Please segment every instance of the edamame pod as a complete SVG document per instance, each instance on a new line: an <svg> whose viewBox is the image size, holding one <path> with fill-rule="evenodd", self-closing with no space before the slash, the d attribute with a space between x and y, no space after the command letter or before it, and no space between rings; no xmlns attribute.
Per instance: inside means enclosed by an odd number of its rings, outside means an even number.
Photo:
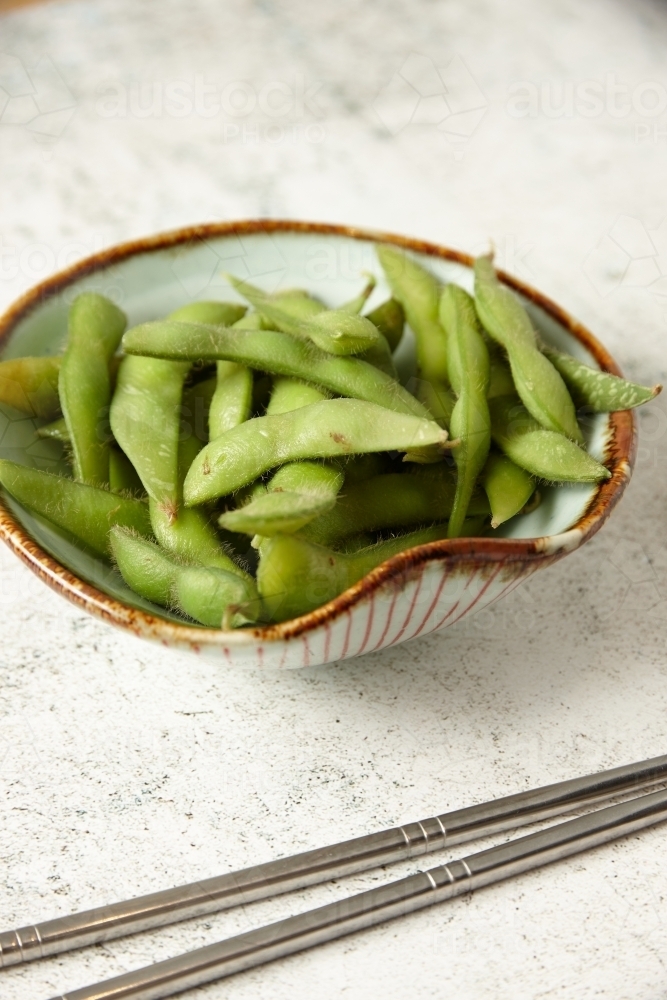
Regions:
<svg viewBox="0 0 667 1000"><path fill-rule="evenodd" d="M219 325L226 327L233 325L245 316L247 308L241 304L215 301L199 301L187 304L170 313L168 318L172 320Z"/></svg>
<svg viewBox="0 0 667 1000"><path fill-rule="evenodd" d="M535 332L527 312L512 291L498 280L490 255L475 259L475 307L482 324L492 338L507 351L513 380L519 396L535 420L544 428L561 434L583 445L583 437L577 422L574 405L561 375L539 349Z"/></svg>
<svg viewBox="0 0 667 1000"><path fill-rule="evenodd" d="M111 491L117 493L127 493L140 497L144 496L143 486L134 467L126 455L118 447L111 447L109 454L109 486Z"/></svg>
<svg viewBox="0 0 667 1000"><path fill-rule="evenodd" d="M184 484L185 505L192 506L229 494L257 478L271 468L289 461L313 458L326 458L349 454L391 450L406 451L428 445L445 446L448 434L433 421L394 412L360 400L332 399L312 404L290 412L251 419L207 445L193 462Z"/></svg>
<svg viewBox="0 0 667 1000"><path fill-rule="evenodd" d="M216 436L248 417L252 398L252 374L246 369L228 362L219 362L217 366L217 379L207 380L184 390L181 409L182 425L190 421L194 433L203 442L208 440L210 427L210 437ZM189 304L169 314L169 319L204 323L223 326L241 326L248 319L246 307L235 303L203 301Z"/></svg>
<svg viewBox="0 0 667 1000"><path fill-rule="evenodd" d="M365 286L359 294L339 307L340 311L352 314L359 314L361 310L372 293L376 285L376 277L366 271L367 277L367 282Z"/></svg>
<svg viewBox="0 0 667 1000"><path fill-rule="evenodd" d="M110 540L113 557L124 580L135 593L163 607L174 607L200 623L212 627L226 627L233 627L247 622L250 618L236 609L236 605L252 603L257 611L259 601L254 581L222 570L187 564L175 558L150 541L124 529L115 528L110 532Z"/></svg>
<svg viewBox="0 0 667 1000"><path fill-rule="evenodd" d="M432 380L428 381L414 377L410 380L409 385L414 394L427 409L435 420L444 428L449 429L452 413L456 402L456 398L449 385Z"/></svg>
<svg viewBox="0 0 667 1000"><path fill-rule="evenodd" d="M463 289L450 284L443 291L440 304L440 321L447 334L449 378L457 399L450 418L450 429L453 439L461 442L452 450L458 471L455 496L448 527L448 538L457 537L462 530L470 501L477 479L487 459L491 437L489 408L486 397L489 379L489 355L477 319L472 299Z"/></svg>
<svg viewBox="0 0 667 1000"><path fill-rule="evenodd" d="M115 525L122 525L143 534L149 534L151 529L148 508L143 501L112 493L106 489L89 485L67 478L19 465L8 460L0 460L0 481L5 489L21 504L74 536L99 555L107 555L109 548L109 531Z"/></svg>
<svg viewBox="0 0 667 1000"><path fill-rule="evenodd" d="M123 337L123 348L127 354L179 360L229 360L239 362L257 370L304 379L337 394L377 404L393 411L429 418L429 412L396 381L366 362L354 357L334 357L310 344L276 331L249 331L167 321L137 325Z"/></svg>
<svg viewBox="0 0 667 1000"><path fill-rule="evenodd" d="M325 352L341 356L358 354L375 345L378 341L380 335L376 327L368 320L344 309L329 310L323 309L307 318L296 318L265 294L255 289L243 281L230 277L231 283L257 310L279 330L294 337L311 341Z"/></svg>
<svg viewBox="0 0 667 1000"><path fill-rule="evenodd" d="M425 469L421 468L413 473L391 473L374 476L368 479L352 483L345 482L345 486L334 507L314 520L300 531L300 536L322 545L337 547L347 537L366 532L387 529L405 529L447 519L451 515L456 491L456 475L446 464ZM471 514L484 515L489 511L486 499L479 491L471 500L469 507Z"/></svg>
<svg viewBox="0 0 667 1000"><path fill-rule="evenodd" d="M126 318L123 312L106 297L87 291L76 298L69 310L67 346L61 362L58 387L60 402L70 438L75 476L79 481L100 485L108 484L109 464L109 435L106 429L107 412L111 399L110 362L119 344L126 325Z"/></svg>
<svg viewBox="0 0 667 1000"><path fill-rule="evenodd" d="M298 379L287 377L278 377L273 380L271 395L266 411L266 415L276 415L288 412L313 403L329 398L329 394L313 385Z"/></svg>
<svg viewBox="0 0 667 1000"><path fill-rule="evenodd" d="M292 533L332 506L343 482L343 473L332 466L316 462L301 461L285 464L261 490L255 490L249 501L226 513L219 520L219 524L229 530L257 535L273 535L279 533ZM285 413L327 398L313 386L295 379L279 378L274 381L272 394L266 412L268 416Z"/></svg>
<svg viewBox="0 0 667 1000"><path fill-rule="evenodd" d="M438 525L391 539L352 553L340 553L305 540L296 535L279 535L264 541L261 548L257 577L258 589L266 609L272 619L282 621L305 614L333 599L381 563L406 549L441 539L446 537L447 525Z"/></svg>
<svg viewBox="0 0 667 1000"><path fill-rule="evenodd" d="M303 289L297 288L282 289L273 293L267 293L248 282L228 276L230 281L241 295L251 301L250 294L258 301L267 302L278 307L294 319L305 320L325 310L326 306L323 302ZM268 325L263 328L273 328Z"/></svg>
<svg viewBox="0 0 667 1000"><path fill-rule="evenodd" d="M498 396L511 395L515 395L516 391L509 366L505 359L494 344L494 349L489 350L490 368L490 374L487 395L487 399L491 399Z"/></svg>
<svg viewBox="0 0 667 1000"><path fill-rule="evenodd" d="M217 361L217 386L211 402L209 414L209 433L211 440L247 419L251 412L253 396L253 372L246 367L229 361Z"/></svg>
<svg viewBox="0 0 667 1000"><path fill-rule="evenodd" d="M378 329L385 338L392 352L396 350L403 336L405 320L405 314L403 308L396 298L390 298L370 312L366 316Z"/></svg>
<svg viewBox="0 0 667 1000"><path fill-rule="evenodd" d="M180 411L184 380L190 366L188 362L178 362L138 356L126 356L121 364L110 412L111 427L115 438L134 466L147 493L170 520L175 520L179 498L178 471L178 450L180 431Z"/></svg>
<svg viewBox="0 0 667 1000"><path fill-rule="evenodd" d="M532 417L516 396L501 396L490 400L492 438L503 453L519 466L535 476L549 481L574 482L596 482L610 478L611 473L591 456L568 438L553 431L545 430Z"/></svg>
<svg viewBox="0 0 667 1000"><path fill-rule="evenodd" d="M373 346L359 355L360 359L377 368L393 379L398 379L397 372L388 343L381 334L377 343Z"/></svg>
<svg viewBox="0 0 667 1000"><path fill-rule="evenodd" d="M219 524L228 530L253 535L271 536L280 533L290 534L295 532L334 506L344 478L341 471L329 465L306 461L289 463L281 468L269 482L267 490L246 504L224 514L219 519Z"/></svg>
<svg viewBox="0 0 667 1000"><path fill-rule="evenodd" d="M262 317L260 313L256 312L247 312L242 318L231 325L233 329L256 330L273 329Z"/></svg>
<svg viewBox="0 0 667 1000"><path fill-rule="evenodd" d="M578 405L584 406L595 412L611 412L637 407L656 397L662 391L662 386L646 387L628 381L622 378L589 366L568 354L543 346L542 351L560 373Z"/></svg>
<svg viewBox="0 0 667 1000"><path fill-rule="evenodd" d="M59 373L62 359L59 355L51 357L27 357L7 360L0 362L0 403L7 404L27 415L52 420L60 413L61 408L58 390Z"/></svg>
<svg viewBox="0 0 667 1000"><path fill-rule="evenodd" d="M268 485L268 490L301 492L305 491L324 492L337 494L342 487L345 477L339 463L300 461L283 465L273 476Z"/></svg>
<svg viewBox="0 0 667 1000"><path fill-rule="evenodd" d="M200 446L209 440L210 409L217 387L217 378L215 374L185 386L182 395L180 413L180 441L192 436L198 441Z"/></svg>
<svg viewBox="0 0 667 1000"><path fill-rule="evenodd" d="M228 361L218 361L216 389L210 404L209 417L209 437L213 439L228 430L249 418L252 409L254 381L253 372L247 367ZM262 329L262 321L259 313L247 313L232 325L239 329Z"/></svg>
<svg viewBox="0 0 667 1000"><path fill-rule="evenodd" d="M184 508L182 502L182 486L187 472L202 447L201 441L193 434L182 437L178 445L177 494L177 512L174 516L153 498L149 498L149 508L152 529L160 545L173 556L181 560L219 568L247 579L248 573L235 563L224 549L215 527L206 510Z"/></svg>
<svg viewBox="0 0 667 1000"><path fill-rule="evenodd" d="M209 435L211 440L215 438L248 419L250 415L253 395L253 374L249 368L229 361L217 361L217 386L210 405L209 416Z"/></svg>
<svg viewBox="0 0 667 1000"><path fill-rule="evenodd" d="M219 518L219 524L227 530L251 535L270 536L278 534L292 534L305 526L335 504L335 494L319 494L315 492L273 491L269 490L246 505L227 512Z"/></svg>
<svg viewBox="0 0 667 1000"><path fill-rule="evenodd" d="M157 545L145 538L125 528L115 527L110 530L109 538L111 551L115 562L125 582L138 595L160 606L167 607L173 603L173 592L177 574L183 565Z"/></svg>
<svg viewBox="0 0 667 1000"><path fill-rule="evenodd" d="M36 429L36 436L49 439L56 440L65 444L70 444L70 438L65 419L62 417L52 422L45 424Z"/></svg>
<svg viewBox="0 0 667 1000"><path fill-rule="evenodd" d="M184 568L177 573L174 588L175 602L182 611L200 623L209 627L228 629L254 621L258 617L259 601L256 585L252 578L242 578L235 574L216 568L192 566Z"/></svg>
<svg viewBox="0 0 667 1000"><path fill-rule="evenodd" d="M488 498L492 516L491 525L494 529L520 512L528 502L535 491L535 482L529 474L504 455L495 452L490 454L481 477L481 482Z"/></svg>
<svg viewBox="0 0 667 1000"><path fill-rule="evenodd" d="M249 577L248 573L233 560L225 551L214 527L206 513L198 509L180 509L176 518L171 523L153 500L149 499L151 525L156 538L165 551L183 560L221 569L245 579Z"/></svg>
<svg viewBox="0 0 667 1000"><path fill-rule="evenodd" d="M407 321L415 335L417 343L417 358L419 374L424 380L448 384L447 347L446 335L440 323L438 313L441 288L436 278L416 261L397 248L383 244L377 244L376 252L394 297L403 307Z"/></svg>

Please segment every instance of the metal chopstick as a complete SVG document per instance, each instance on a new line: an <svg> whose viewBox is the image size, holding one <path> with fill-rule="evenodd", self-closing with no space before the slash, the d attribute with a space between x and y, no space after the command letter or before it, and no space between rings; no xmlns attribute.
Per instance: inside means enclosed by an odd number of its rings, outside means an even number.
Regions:
<svg viewBox="0 0 667 1000"><path fill-rule="evenodd" d="M566 822L464 858L233 937L156 964L109 979L104 982L60 995L57 1000L158 1000L331 940L448 899L602 844L667 819L667 791L661 790Z"/></svg>
<svg viewBox="0 0 667 1000"><path fill-rule="evenodd" d="M545 786L454 811L400 827L382 831L220 876L0 933L0 968L11 966L240 905L396 861L413 858L450 846L559 815L566 811L596 803L622 793L643 788L667 780L667 754L652 759Z"/></svg>

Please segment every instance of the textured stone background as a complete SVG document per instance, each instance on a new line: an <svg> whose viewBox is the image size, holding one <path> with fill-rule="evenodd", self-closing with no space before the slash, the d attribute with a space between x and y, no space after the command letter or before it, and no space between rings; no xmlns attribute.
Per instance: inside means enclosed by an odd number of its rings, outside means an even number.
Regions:
<svg viewBox="0 0 667 1000"><path fill-rule="evenodd" d="M666 9L653 2L424 2L341 3L96 0L24 7L0 18L0 306L72 259L121 240L197 221L266 215L356 223L426 237L471 251L494 239L501 263L563 304L600 336L631 375L664 380L667 366ZM620 508L597 539L493 608L445 633L337 666L285 674L232 670L155 649L96 622L48 591L4 548L0 553L0 914L5 927L191 880L516 790L665 752L667 600L667 405L660 401L642 414L638 470ZM665 995L665 830L657 828L579 858L204 989L205 997L335 998L651 998ZM391 877L378 873L2 974L3 1000L38 998L88 983Z"/></svg>

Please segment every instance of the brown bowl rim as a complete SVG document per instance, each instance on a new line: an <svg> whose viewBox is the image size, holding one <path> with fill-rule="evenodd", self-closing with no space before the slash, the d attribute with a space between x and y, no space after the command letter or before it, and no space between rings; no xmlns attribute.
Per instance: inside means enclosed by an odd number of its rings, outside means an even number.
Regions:
<svg viewBox="0 0 667 1000"><path fill-rule="evenodd" d="M177 623L128 605L91 585L55 560L27 532L0 498L0 537L44 582L74 603L107 622L168 645L205 646L234 646L294 639L332 622L383 586L400 583L432 561L447 559L450 565L491 568L499 563L522 563L534 569L583 544L598 531L623 493L631 474L636 452L636 431L633 413L626 410L609 414L609 439L604 462L613 475L599 487L581 518L564 534L527 539L489 538L442 540L404 551L383 563L353 586L328 603L307 614L278 624L228 631ZM199 224L125 242L91 255L43 281L20 297L0 318L0 351L5 346L19 322L46 300L78 280L134 256L219 237L281 232L328 235L389 244L470 267L474 259L470 255L435 243L386 232L336 224L274 219L253 219L239 221ZM620 375L619 365L591 332L543 294L509 274L499 271L502 280L565 327L590 353L603 370Z"/></svg>

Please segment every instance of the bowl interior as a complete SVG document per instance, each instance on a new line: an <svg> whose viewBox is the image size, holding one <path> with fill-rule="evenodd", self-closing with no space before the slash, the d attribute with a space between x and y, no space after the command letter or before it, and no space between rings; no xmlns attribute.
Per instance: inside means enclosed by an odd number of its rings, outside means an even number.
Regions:
<svg viewBox="0 0 667 1000"><path fill-rule="evenodd" d="M226 272L251 281L268 291L301 286L335 306L354 296L364 284L364 270L377 276L377 285L367 305L370 309L385 299L389 291L376 258L373 242L339 234L279 231L215 236L139 252L118 260L103 269L73 279L52 296L45 298L14 326L1 358L57 354L63 349L69 304L82 290L95 290L110 297L127 313L129 326L160 317L190 301L208 299L240 300L225 278ZM71 541L39 517L31 515L10 499L6 500L15 517L47 552L85 581L128 604L176 622L182 619L138 597L127 588L119 574L102 560L81 551ZM581 518L596 492L596 485L575 484L542 488L542 504L532 513L516 517L498 529L494 537L532 538L564 532ZM51 471L67 472L63 449L57 442L36 438L35 430L39 423L6 406L0 408L0 457ZM594 365L596 360L562 323L533 302L525 302L544 341ZM472 292L472 269L456 261L421 254L422 260L442 281L455 281ZM610 435L609 417L604 413L587 417L582 427L591 453L602 461ZM397 353L397 365L404 383L415 375L414 337L408 329Z"/></svg>

